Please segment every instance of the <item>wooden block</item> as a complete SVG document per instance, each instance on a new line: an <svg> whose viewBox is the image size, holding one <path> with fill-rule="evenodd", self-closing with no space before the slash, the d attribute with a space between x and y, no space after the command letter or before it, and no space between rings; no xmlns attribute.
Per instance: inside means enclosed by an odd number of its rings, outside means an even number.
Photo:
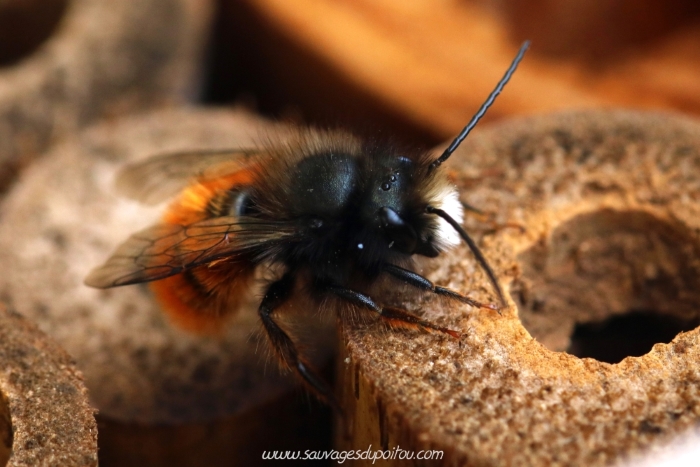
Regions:
<svg viewBox="0 0 700 467"><path fill-rule="evenodd" d="M0 304L0 360L2 364L0 375L0 465L15 467L44 466L97 467L97 430L93 409L89 404L82 374L76 367L74 361L64 350L29 321L16 312Z"/></svg>
<svg viewBox="0 0 700 467"><path fill-rule="evenodd" d="M500 313L418 296L408 290L396 293L397 302L440 325L462 332L462 337L345 325L338 369L342 399L349 414L337 437L338 449L391 449L441 451L440 460L429 465L607 465L635 456L645 456L700 421L700 308L700 203L700 122L678 116L642 113L590 111L514 120L475 132L446 164L454 173L464 201L494 215L496 222L521 224L526 229L505 228L492 232L472 219L467 224L506 289L510 306ZM655 324L632 329L612 347L614 351L650 332L657 337L646 349L609 364L602 331L588 338L587 347L599 350L598 359L584 357L573 343L574 328L626 317L636 311L656 315L659 324L684 323L672 336L659 338ZM420 266L434 282L460 290L481 301L497 301L493 290L465 246ZM384 465L425 465L395 458Z"/></svg>

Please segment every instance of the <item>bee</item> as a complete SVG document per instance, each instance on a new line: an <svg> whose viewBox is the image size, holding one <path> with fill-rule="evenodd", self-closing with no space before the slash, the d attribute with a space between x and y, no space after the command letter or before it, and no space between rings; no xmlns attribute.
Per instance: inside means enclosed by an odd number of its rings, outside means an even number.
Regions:
<svg viewBox="0 0 700 467"><path fill-rule="evenodd" d="M498 305L482 303L451 289L437 285L410 269L414 255L433 258L464 240L489 279L502 307L506 303L500 284L483 254L461 225L465 208L442 166L480 120L515 71L529 45L526 41L498 84L469 123L437 159L427 154L410 154L368 143L342 131L305 130L277 147L166 154L126 168L117 180L122 189L139 200L151 203L179 193L158 223L129 237L104 264L89 273L84 283L92 287L107 288L148 282L158 301L176 322L194 330L218 326L222 317L230 316L238 308L259 267L268 265L279 274L267 283L257 311L265 333L282 365L293 370L320 399L338 408L331 389L301 354L289 332L277 323L278 310L296 291L304 291L319 305L329 297L373 313L388 325L432 331L459 338L460 332L436 325L399 307L385 305L365 292L383 275L420 290L480 308L501 309Z"/></svg>

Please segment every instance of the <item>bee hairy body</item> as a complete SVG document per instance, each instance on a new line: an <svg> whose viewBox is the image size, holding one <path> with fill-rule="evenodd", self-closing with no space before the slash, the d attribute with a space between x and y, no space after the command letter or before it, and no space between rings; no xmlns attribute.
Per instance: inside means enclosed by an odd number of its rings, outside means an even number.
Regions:
<svg viewBox="0 0 700 467"><path fill-rule="evenodd" d="M291 336L271 319L272 310L286 301L294 290L304 290L317 305L332 297L381 314L384 307L366 295L381 274L396 275L408 270L414 255L433 256L457 243L445 221L425 211L429 205L447 209L452 217L461 221L463 212L455 190L441 170L429 170L430 159L421 154L405 154L385 146L364 144L347 133L301 129L294 139L266 149L241 151L221 155L222 172L216 169L211 176L196 168L192 176L195 181L187 183L165 212L160 223L129 238L105 265L92 272L85 282L97 288L148 282L158 301L176 324L198 333L221 329L221 320L234 313L246 299L258 267L273 265L282 275L269 284L263 303L275 304L260 312L267 332L283 363L301 373L305 380L325 401L332 398L294 349ZM160 177L160 167L197 166L185 155L173 154L127 168L123 176L139 185L145 179ZM408 315L383 318L392 325L450 331ZM229 168L230 158L244 161ZM151 193L147 190L139 196L146 199Z"/></svg>
<svg viewBox="0 0 700 467"><path fill-rule="evenodd" d="M383 275L412 287L476 307L499 309L496 305L481 303L452 290L436 285L410 269L413 256L434 257L463 241L469 246L492 285L502 306L506 304L498 279L477 246L461 226L464 208L441 166L481 118L511 76L529 45L525 43L501 81L474 117L439 158L433 159L429 154L400 152L390 147L364 142L342 131L301 130L279 143L256 148L219 151L197 151L164 155L126 168L116 182L124 193L151 204L178 193L159 223L130 236L103 265L93 270L85 280L87 285L103 288L148 282L161 304L177 323L195 331L219 328L221 319L239 309L259 267L267 265L280 274L268 282L257 312L265 332L282 365L293 370L318 397L339 409L329 386L315 372L298 350L290 333L278 324L276 311L298 290L307 292L319 305L330 297L377 316L386 324L458 336L459 332L436 325L401 308L381 303L365 292Z"/></svg>
<svg viewBox="0 0 700 467"><path fill-rule="evenodd" d="M358 141L345 134L310 132L282 150L268 150L243 170L211 180L200 180L185 189L164 215L163 223L184 226L216 218L254 223L262 221L294 232L277 241L264 241L233 256L197 266L151 284L154 291L176 322L194 331L216 330L220 318L236 310L250 283L256 267L263 263L283 265L286 270L300 272L299 276L308 278L313 297L323 300L327 286L337 284L358 287L373 283L381 273L383 264L409 265L413 254L435 255L439 250L429 242L436 236L436 222L424 213L426 204L441 202L424 198L418 187L431 187L437 179L443 184L442 193L450 189L439 172L426 179L427 163L418 157L413 159L381 147L362 147ZM377 211L387 207L406 221L412 231L402 237L401 226L386 226ZM461 207L453 215L461 219ZM414 231L422 232L419 240Z"/></svg>

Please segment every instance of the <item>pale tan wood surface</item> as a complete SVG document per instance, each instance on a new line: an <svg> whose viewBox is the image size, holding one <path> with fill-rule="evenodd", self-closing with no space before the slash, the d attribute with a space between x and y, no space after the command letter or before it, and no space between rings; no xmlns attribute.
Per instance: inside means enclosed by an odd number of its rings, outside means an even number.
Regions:
<svg viewBox="0 0 700 467"><path fill-rule="evenodd" d="M567 113L512 121L476 132L449 162L465 202L495 214L497 221L521 223L526 230L510 228L485 233L477 221L467 223L506 289L511 305L500 314L415 294L408 288L394 292L394 301L440 325L462 332L460 340L441 334L382 329L379 325L345 324L343 353L338 358L339 391L349 414L336 435L342 449L372 449L439 450L445 454L439 462L391 461L382 465L450 465L495 466L605 465L654 450L700 421L700 344L699 312L700 228L700 122L675 116L614 112ZM633 310L653 310L671 320L685 320L689 325L669 342L659 342L641 356L631 356L613 364L569 354L574 326L623 315ZM495 301L495 294L465 246L439 258L418 263L429 279L484 301Z"/></svg>

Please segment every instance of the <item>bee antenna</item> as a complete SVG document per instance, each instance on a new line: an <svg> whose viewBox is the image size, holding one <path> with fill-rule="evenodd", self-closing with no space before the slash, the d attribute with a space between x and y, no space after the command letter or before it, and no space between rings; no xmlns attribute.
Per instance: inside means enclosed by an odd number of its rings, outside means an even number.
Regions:
<svg viewBox="0 0 700 467"><path fill-rule="evenodd" d="M496 98L501 92L515 71L530 45L530 41L525 41L521 46L518 53L497 85L470 121L442 154L441 156L430 164L429 168L430 172L439 166L449 158L485 114L490 107L494 102Z"/></svg>
<svg viewBox="0 0 700 467"><path fill-rule="evenodd" d="M467 244L474 255L479 264L485 272L494 288L503 307L506 307L507 305L501 286L497 279L495 274L482 253L476 244L466 232L451 216L441 209L430 206L426 207L427 212L437 215L449 223L458 233Z"/></svg>

